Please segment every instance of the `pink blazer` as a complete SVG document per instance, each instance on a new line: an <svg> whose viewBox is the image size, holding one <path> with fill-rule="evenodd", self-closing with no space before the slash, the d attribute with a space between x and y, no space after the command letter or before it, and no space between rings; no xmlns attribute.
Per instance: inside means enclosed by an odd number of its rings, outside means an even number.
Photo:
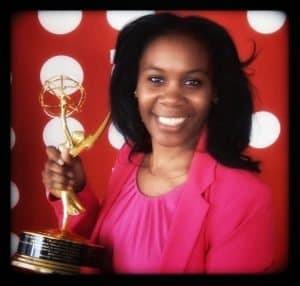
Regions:
<svg viewBox="0 0 300 286"><path fill-rule="evenodd" d="M169 235L164 248L161 265L161 273L197 273L226 274L271 272L274 255L274 245L272 195L270 189L260 181L256 175L247 171L225 167L217 162L203 149L203 142L200 140L191 164L186 186L180 198L176 213L170 228ZM112 174L109 183L107 196L100 210L99 204L88 187L78 195L88 211L82 215L71 217L69 227L81 235L89 236L92 242L97 243L100 229L103 221L111 208L124 183L133 171L134 165L127 160L130 147L126 145L121 149ZM60 201L53 201L52 204L59 219L63 218ZM139 163L143 158L143 154L134 156L134 162Z"/></svg>

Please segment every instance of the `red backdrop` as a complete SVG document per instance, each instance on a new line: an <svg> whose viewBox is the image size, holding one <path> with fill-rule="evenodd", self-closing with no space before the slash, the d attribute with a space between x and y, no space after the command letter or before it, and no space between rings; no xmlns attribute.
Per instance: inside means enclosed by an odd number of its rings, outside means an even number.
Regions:
<svg viewBox="0 0 300 286"><path fill-rule="evenodd" d="M160 11L67 11L62 12L28 11L13 14L11 25L11 99L12 106L11 131L11 212L12 217L11 232L11 253L15 253L19 233L23 230L34 230L57 227L57 223L53 212L46 200L40 172L46 159L45 146L56 140L57 134L50 128L55 121L43 112L38 100L43 81L51 75L68 72L81 82L87 94L81 113L72 115L77 123L81 123L87 134L94 132L108 111L108 86L112 67L111 60L118 31L124 23L144 13L156 13ZM172 11L181 15L203 15L227 27L237 45L240 56L244 60L252 49L251 39L256 42L259 56L249 69L253 74L251 79L255 87L255 112L253 116L254 127L248 152L254 157L262 161L262 169L261 178L272 187L276 217L276 262L278 271L283 269L287 264L288 230L288 127L288 97L289 93L288 78L288 20L284 13L276 11L258 13L243 11ZM105 191L107 182L118 147L122 143L118 135L111 126L89 151L84 151L81 156L86 166L89 181L99 198Z"/></svg>

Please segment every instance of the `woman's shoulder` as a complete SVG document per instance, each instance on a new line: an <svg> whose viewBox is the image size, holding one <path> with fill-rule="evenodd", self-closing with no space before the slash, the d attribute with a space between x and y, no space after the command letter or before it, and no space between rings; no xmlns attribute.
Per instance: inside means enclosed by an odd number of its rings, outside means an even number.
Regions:
<svg viewBox="0 0 300 286"><path fill-rule="evenodd" d="M119 156L128 156L130 152L132 149L132 145L129 143L126 142L120 147L119 152Z"/></svg>
<svg viewBox="0 0 300 286"><path fill-rule="evenodd" d="M215 172L215 179L213 184L213 188L212 197L218 200L231 201L239 201L250 202L256 204L265 202L270 201L272 196L270 187L262 180L259 174L246 170L235 168L228 167L218 163L217 162Z"/></svg>
<svg viewBox="0 0 300 286"><path fill-rule="evenodd" d="M266 186L266 185L262 180L259 174L260 173L253 172L248 170L237 168L229 167L219 163L217 163L216 166L216 172L215 170L216 179L228 183L238 184L237 183L247 186L267 187Z"/></svg>
<svg viewBox="0 0 300 286"><path fill-rule="evenodd" d="M135 164L138 164L139 163L143 155L142 153L136 153L131 156L130 155L131 152L133 147L131 143L129 142L125 142L120 148L117 154L114 167L119 166L129 165L137 163Z"/></svg>
<svg viewBox="0 0 300 286"><path fill-rule="evenodd" d="M213 177L214 184L216 184L231 187L235 189L239 188L254 189L268 189L268 185L262 180L260 174L258 173L243 169L226 166L216 160L213 156L206 152L197 154L194 166L195 173L198 177L199 172L204 172L206 176L209 175Z"/></svg>
<svg viewBox="0 0 300 286"><path fill-rule="evenodd" d="M120 162L125 163L128 159L130 152L132 148L130 144L125 142L124 142L117 151L116 155L115 164Z"/></svg>

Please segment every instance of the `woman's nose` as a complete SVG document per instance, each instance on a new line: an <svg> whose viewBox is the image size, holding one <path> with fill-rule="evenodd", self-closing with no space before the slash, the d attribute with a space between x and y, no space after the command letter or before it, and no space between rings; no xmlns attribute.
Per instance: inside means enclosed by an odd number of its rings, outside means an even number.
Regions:
<svg viewBox="0 0 300 286"><path fill-rule="evenodd" d="M168 83L161 92L161 96L160 97L161 103L170 104L177 104L183 101L183 98L182 91L179 84L175 83Z"/></svg>

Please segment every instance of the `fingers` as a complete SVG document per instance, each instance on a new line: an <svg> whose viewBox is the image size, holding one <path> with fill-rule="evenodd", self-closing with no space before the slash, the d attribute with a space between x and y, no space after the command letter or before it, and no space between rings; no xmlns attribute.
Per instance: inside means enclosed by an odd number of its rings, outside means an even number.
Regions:
<svg viewBox="0 0 300 286"><path fill-rule="evenodd" d="M73 159L69 153L68 149L64 148L61 152L59 150L52 146L48 146L47 148L46 146L46 153L49 159L56 162L60 165L66 164L71 165Z"/></svg>
<svg viewBox="0 0 300 286"><path fill-rule="evenodd" d="M65 181L67 180L69 181L74 179L74 174L71 166L65 165L65 164L61 166L57 162L50 160L49 160L45 163L44 170L44 174L50 178L52 179L50 180L56 181L59 183L61 183L64 179Z"/></svg>
<svg viewBox="0 0 300 286"><path fill-rule="evenodd" d="M65 150L61 153L57 148L50 146L46 148L46 153L49 159L46 161L42 175L43 182L46 188L50 193L56 197L61 198L60 190L72 190L75 184L74 179L74 174L71 163L72 159L67 150ZM62 155L66 161L66 162L62 159Z"/></svg>
<svg viewBox="0 0 300 286"><path fill-rule="evenodd" d="M60 152L59 150L52 146L48 146L47 148L46 146L46 153L48 157L48 159L55 161L57 161L60 157Z"/></svg>
<svg viewBox="0 0 300 286"><path fill-rule="evenodd" d="M61 165L56 161L50 160L49 160L47 161L46 162L44 168L47 172L50 171L52 171L54 173L63 174L67 172L66 167L67 166Z"/></svg>
<svg viewBox="0 0 300 286"><path fill-rule="evenodd" d="M61 152L61 159L67 164L71 164L72 162L72 158L70 154L69 153L68 149L63 149Z"/></svg>
<svg viewBox="0 0 300 286"><path fill-rule="evenodd" d="M53 195L58 198L62 197L61 196L60 192L64 190L64 191L68 190L69 191L73 190L74 186L74 180L67 177L61 174L56 173L49 170L49 169L47 170L43 170L42 175L42 180L47 190Z"/></svg>
<svg viewBox="0 0 300 286"><path fill-rule="evenodd" d="M73 179L68 177L63 174L53 172L48 169L49 170L45 170L42 172L42 176L44 184L46 184L48 188L54 188L67 190L65 189L72 189L72 188L74 185L74 181Z"/></svg>
<svg viewBox="0 0 300 286"><path fill-rule="evenodd" d="M46 147L46 151L48 158L44 166L44 169L42 173L43 182L47 190L60 199L60 190L72 190L76 193L81 191L85 185L86 179L84 169L80 157L72 157L69 153L67 149L62 149L61 151L52 146Z"/></svg>

